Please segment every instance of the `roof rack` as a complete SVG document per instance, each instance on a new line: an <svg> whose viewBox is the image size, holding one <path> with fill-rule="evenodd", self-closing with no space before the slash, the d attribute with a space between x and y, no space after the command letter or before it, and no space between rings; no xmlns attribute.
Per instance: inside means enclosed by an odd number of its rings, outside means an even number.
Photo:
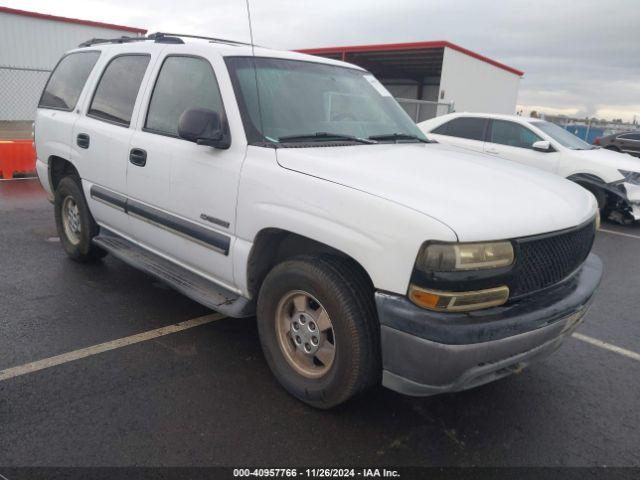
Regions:
<svg viewBox="0 0 640 480"><path fill-rule="evenodd" d="M156 36L165 37L180 37L198 39L208 40L215 43L224 43L234 45L242 45L251 46L251 43L248 43L234 40L203 36L187 34L169 33L157 32L149 35L148 34L148 38L155 38Z"/></svg>
<svg viewBox="0 0 640 480"><path fill-rule="evenodd" d="M186 34L177 34L160 32L156 32L146 36L134 37L123 36L118 38L110 39L93 38L78 45L78 47L87 47L99 44L120 44L141 41L152 40L156 43L177 44L185 44L181 37L207 40L216 43L224 43L232 45L245 45L249 46L252 44L233 40Z"/></svg>
<svg viewBox="0 0 640 480"><path fill-rule="evenodd" d="M131 37L123 36L121 37L112 39L108 39L94 38L86 41L79 44L78 47L86 47L98 44L117 43L121 44L124 43L128 43L138 41L146 40L146 37Z"/></svg>

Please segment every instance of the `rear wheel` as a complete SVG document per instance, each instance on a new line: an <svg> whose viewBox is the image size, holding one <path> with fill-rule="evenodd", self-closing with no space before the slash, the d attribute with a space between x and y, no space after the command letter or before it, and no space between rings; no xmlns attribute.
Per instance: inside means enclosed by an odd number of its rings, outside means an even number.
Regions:
<svg viewBox="0 0 640 480"><path fill-rule="evenodd" d="M260 291L258 301L258 326L262 347L269 366L278 380L288 392L304 402L318 408L329 408L337 405L378 382L381 370L380 363L379 329L373 298L373 289L363 272L350 260L331 256L302 256L280 263L266 276Z"/></svg>
<svg viewBox="0 0 640 480"><path fill-rule="evenodd" d="M55 192L54 207L56 224L61 243L67 254L71 259L81 262L95 261L105 256L107 252L94 245L91 240L99 233L99 228L90 212L80 185L80 181L77 177L67 176L61 180Z"/></svg>

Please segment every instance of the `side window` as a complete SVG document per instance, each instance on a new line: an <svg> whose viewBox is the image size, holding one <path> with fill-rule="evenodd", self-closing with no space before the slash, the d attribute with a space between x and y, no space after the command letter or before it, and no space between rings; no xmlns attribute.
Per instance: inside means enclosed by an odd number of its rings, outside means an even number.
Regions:
<svg viewBox="0 0 640 480"><path fill-rule="evenodd" d="M74 109L87 79L99 57L100 52L96 51L75 52L62 58L49 78L39 102L38 108L45 108L60 109L69 111Z"/></svg>
<svg viewBox="0 0 640 480"><path fill-rule="evenodd" d="M95 91L88 115L104 120L120 124L124 126L129 126L134 106L143 77L150 59L149 55L132 54L114 57L106 67Z"/></svg>
<svg viewBox="0 0 640 480"><path fill-rule="evenodd" d="M447 135L448 133L448 127L451 122L451 121L447 122L446 122L439 126L431 132L431 133L443 135Z"/></svg>
<svg viewBox="0 0 640 480"><path fill-rule="evenodd" d="M145 126L146 130L165 135L178 136L178 121L183 112L192 108L204 108L216 111L223 116L223 106L218 84L213 70L209 62L202 58L182 56L169 56L164 61L157 78L149 105Z"/></svg>
<svg viewBox="0 0 640 480"><path fill-rule="evenodd" d="M443 125L439 129L446 126L446 132L440 133L443 135L447 135L466 139L484 141L484 132L486 123L486 119L475 117L458 117ZM434 131L434 133L439 133L441 132Z"/></svg>
<svg viewBox="0 0 640 480"><path fill-rule="evenodd" d="M624 135L619 135L617 138L621 140L631 140L640 141L640 134L622 134Z"/></svg>
<svg viewBox="0 0 640 480"><path fill-rule="evenodd" d="M489 141L493 143L522 148L532 148L533 143L542 140L540 137L527 128L519 124L513 122L500 120L494 120L490 130Z"/></svg>

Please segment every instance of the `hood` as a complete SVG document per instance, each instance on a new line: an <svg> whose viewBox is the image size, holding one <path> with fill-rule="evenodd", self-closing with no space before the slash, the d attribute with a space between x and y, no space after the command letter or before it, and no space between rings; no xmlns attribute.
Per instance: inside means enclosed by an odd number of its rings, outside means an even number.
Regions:
<svg viewBox="0 0 640 480"><path fill-rule="evenodd" d="M560 177L507 161L480 154L469 153L439 144L407 144L359 145L340 147L284 148L276 149L278 162L284 168L310 175L368 193L402 205L439 220L454 230L460 241L506 239L548 232L576 226L595 214L595 198L585 190Z"/></svg>
<svg viewBox="0 0 640 480"><path fill-rule="evenodd" d="M597 148L590 150L569 150L572 157L577 160L584 160L596 163L600 165L629 171L640 172L640 159L629 154L617 152L603 148Z"/></svg>

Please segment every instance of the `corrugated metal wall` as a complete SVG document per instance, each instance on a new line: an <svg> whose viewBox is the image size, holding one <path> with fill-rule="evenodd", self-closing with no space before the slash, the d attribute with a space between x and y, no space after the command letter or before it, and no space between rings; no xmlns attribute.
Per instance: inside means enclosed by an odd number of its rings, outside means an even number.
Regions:
<svg viewBox="0 0 640 480"><path fill-rule="evenodd" d="M444 51L439 97L440 101L454 101L455 110L461 112L479 112L515 114L520 79L520 75L496 66L484 61L448 47Z"/></svg>
<svg viewBox="0 0 640 480"><path fill-rule="evenodd" d="M76 47L82 42L92 38L114 38L122 36L136 36L136 34L117 29L112 29L31 17L9 13L0 12L0 123L10 121L33 121L39 98L50 72L64 52Z"/></svg>

